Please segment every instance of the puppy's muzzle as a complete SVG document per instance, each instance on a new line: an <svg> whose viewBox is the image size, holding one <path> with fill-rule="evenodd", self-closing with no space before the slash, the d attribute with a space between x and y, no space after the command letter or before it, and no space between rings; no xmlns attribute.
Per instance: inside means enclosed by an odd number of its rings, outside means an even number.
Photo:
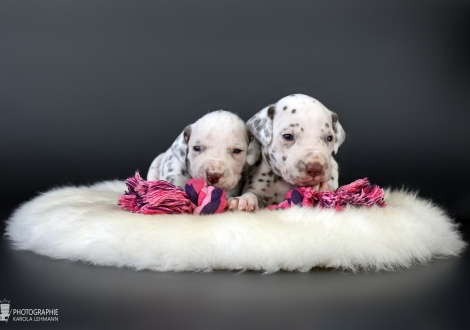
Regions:
<svg viewBox="0 0 470 330"><path fill-rule="evenodd" d="M218 183L220 178L221 178L223 174L218 172L214 172L206 171L206 177L208 182L212 184L214 184Z"/></svg>
<svg viewBox="0 0 470 330"><path fill-rule="evenodd" d="M310 163L306 163L305 165L305 169L308 175L312 177L312 178L322 174L323 169L323 165L316 161L317 162Z"/></svg>

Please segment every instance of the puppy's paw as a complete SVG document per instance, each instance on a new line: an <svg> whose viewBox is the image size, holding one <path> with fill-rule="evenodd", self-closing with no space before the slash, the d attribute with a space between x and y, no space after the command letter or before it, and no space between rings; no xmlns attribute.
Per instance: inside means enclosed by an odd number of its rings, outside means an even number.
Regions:
<svg viewBox="0 0 470 330"><path fill-rule="evenodd" d="M257 197L250 193L248 193L238 197L234 198L230 198L227 203L228 210L233 211L237 210L247 212L253 212L257 210L258 208L258 202Z"/></svg>

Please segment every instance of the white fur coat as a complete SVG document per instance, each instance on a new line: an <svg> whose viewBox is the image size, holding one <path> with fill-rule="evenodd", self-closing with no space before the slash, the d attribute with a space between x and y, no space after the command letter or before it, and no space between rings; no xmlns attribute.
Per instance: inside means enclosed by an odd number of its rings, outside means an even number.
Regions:
<svg viewBox="0 0 470 330"><path fill-rule="evenodd" d="M80 260L98 265L104 265L161 271L207 271L219 269L234 270L258 270L268 272L283 270L308 271L313 267L328 267L350 270L388 270L428 261L433 257L457 256L465 246L453 221L440 209L428 201L418 198L415 194L402 191L387 191L385 200L388 206L384 208L348 208L341 212L330 210L303 208L273 211L266 210L253 213L229 212L221 214L204 216L188 215L140 215L120 209L117 204L118 196L127 189L123 181L107 181L88 187L67 187L51 190L22 205L7 222L6 234L15 248L28 250L57 259Z"/></svg>

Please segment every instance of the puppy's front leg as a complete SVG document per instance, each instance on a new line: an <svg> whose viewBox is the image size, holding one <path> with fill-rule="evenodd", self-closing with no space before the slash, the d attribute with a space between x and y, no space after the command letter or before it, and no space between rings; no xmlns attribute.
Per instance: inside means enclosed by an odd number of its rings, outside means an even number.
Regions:
<svg viewBox="0 0 470 330"><path fill-rule="evenodd" d="M243 190L243 194L239 197L230 199L228 205L229 210L235 210L253 212L260 208L265 207L273 203L278 203L282 201L282 199L289 188L288 186L278 185L281 183L279 179L271 170L267 163L263 160L250 168L246 182Z"/></svg>

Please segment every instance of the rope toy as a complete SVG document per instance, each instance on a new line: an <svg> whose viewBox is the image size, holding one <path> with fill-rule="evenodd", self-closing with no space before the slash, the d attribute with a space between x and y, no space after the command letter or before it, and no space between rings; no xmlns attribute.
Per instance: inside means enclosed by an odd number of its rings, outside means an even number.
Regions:
<svg viewBox="0 0 470 330"><path fill-rule="evenodd" d="M122 208L135 213L150 214L212 214L224 212L227 205L226 194L223 189L207 185L203 179L190 179L185 186L185 191L166 181L147 181L141 178L137 171L135 176L127 179L126 184L129 190L119 197L118 205ZM319 207L323 209L334 209L341 212L347 205L371 207L376 204L381 207L386 206L384 199L384 190L376 185L371 185L367 178L357 180L350 184L342 186L333 192L316 192L313 187L299 187L287 192L285 201L277 205L268 206L268 210L285 209L293 206L312 207Z"/></svg>
<svg viewBox="0 0 470 330"><path fill-rule="evenodd" d="M136 172L134 177L128 178L125 183L128 189L124 194L119 196L118 205L122 208L135 213L150 214L212 214L224 212L227 204L225 190L207 185L203 179L192 179L187 182L185 187L185 191L166 181L161 180L157 181L147 181L141 178L140 174Z"/></svg>
<svg viewBox="0 0 470 330"><path fill-rule="evenodd" d="M287 192L286 196L286 200L278 205L272 205L267 208L271 210L291 208L292 206L313 207L319 207L325 209L332 208L337 211L341 211L348 205L371 207L375 204L381 207L386 206L384 199L384 190L376 185L371 185L366 177L355 181L350 184L339 187L335 192L320 192L316 191L311 187L299 187Z"/></svg>

